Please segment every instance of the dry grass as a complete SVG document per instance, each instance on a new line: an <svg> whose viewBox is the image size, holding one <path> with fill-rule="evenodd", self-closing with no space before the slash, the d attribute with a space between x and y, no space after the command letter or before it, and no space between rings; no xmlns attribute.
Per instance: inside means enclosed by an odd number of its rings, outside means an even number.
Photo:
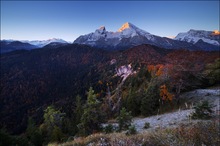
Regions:
<svg viewBox="0 0 220 146"><path fill-rule="evenodd" d="M219 121L203 121L189 126L185 125L181 125L177 128L169 129L160 129L156 131L152 132L146 132L134 135L132 135L128 136L123 133L118 133L104 134L102 133L90 135L90 136L82 138L76 138L75 140L61 144L52 144L50 145L56 146L60 145L65 146L186 146L201 145L205 145L218 146L220 143L219 137L220 135L219 125Z"/></svg>

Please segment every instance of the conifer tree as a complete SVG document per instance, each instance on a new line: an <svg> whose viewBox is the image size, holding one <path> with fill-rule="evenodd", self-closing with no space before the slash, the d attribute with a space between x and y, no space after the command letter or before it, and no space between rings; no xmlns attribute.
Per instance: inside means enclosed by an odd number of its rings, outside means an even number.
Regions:
<svg viewBox="0 0 220 146"><path fill-rule="evenodd" d="M62 138L63 134L60 134L62 128L62 124L63 120L65 114L60 112L61 111L57 110L52 106L48 106L46 110L44 112L44 122L42 126L43 127L43 131L46 133L47 139L46 141L48 142L53 141L60 141Z"/></svg>
<svg viewBox="0 0 220 146"><path fill-rule="evenodd" d="M76 117L75 115L76 119L76 123L79 124L81 116L82 116L83 112L83 107L81 98L78 94L76 97L76 106L75 113Z"/></svg>
<svg viewBox="0 0 220 146"><path fill-rule="evenodd" d="M31 144L32 144L36 146L41 146L43 143L43 139L41 131L38 129L33 119L31 118L29 118L28 121L28 125L26 130L26 134L27 138Z"/></svg>
<svg viewBox="0 0 220 146"><path fill-rule="evenodd" d="M96 95L92 87L90 87L88 92L86 105L83 112L82 116L80 120L80 124L78 124L79 134L84 136L100 130L101 126L100 124L103 122L103 117L100 108L100 103L97 99Z"/></svg>
<svg viewBox="0 0 220 146"><path fill-rule="evenodd" d="M117 121L119 125L119 131L129 129L127 128L131 125L132 119L131 112L127 112L127 110L123 107L120 111L120 113L118 117L117 116Z"/></svg>
<svg viewBox="0 0 220 146"><path fill-rule="evenodd" d="M158 85L152 85L150 84L148 88L144 94L142 100L140 110L141 110L141 114L145 116L149 116L155 114L157 109L159 106L159 98L160 100L159 90L157 86Z"/></svg>
<svg viewBox="0 0 220 146"><path fill-rule="evenodd" d="M130 111L131 111L132 116L138 116L136 115L140 114L140 102L141 104L140 95L142 93L134 93L136 92L132 89L130 89L129 94L127 98L126 105L127 110Z"/></svg>

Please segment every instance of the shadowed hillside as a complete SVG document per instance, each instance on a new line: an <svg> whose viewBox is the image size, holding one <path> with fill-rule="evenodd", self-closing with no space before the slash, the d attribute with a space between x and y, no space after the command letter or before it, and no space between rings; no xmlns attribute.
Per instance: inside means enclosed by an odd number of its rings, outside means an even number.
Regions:
<svg viewBox="0 0 220 146"><path fill-rule="evenodd" d="M1 93L0 98L1 102L0 105L1 127L5 127L13 133L20 133L24 131L27 124L27 120L29 116L34 117L38 124L42 122L43 110L49 105L54 104L59 106L64 110L74 106L75 98L77 94L81 95L86 100L86 92L91 85L101 98L105 97L107 88L106 84L112 82L112 89L116 88L120 80L120 77L113 77L116 73L116 68L131 63L133 70L138 72L140 68L145 67L148 65L171 65L177 67L172 69L174 77L177 77L172 80L183 79L185 84L190 88L194 88L203 84L203 80L195 80L195 84L191 87L189 84L191 78L204 69L206 64L212 62L217 58L219 54L215 52L192 51L186 50L168 50L149 45L143 45L134 47L126 50L116 51L112 52L94 48L84 45L78 45L74 44L51 49L49 48L39 49L28 51L15 51L1 55L1 82L0 87ZM125 84L125 89L128 89L129 84ZM114 63L110 62L115 59Z"/></svg>

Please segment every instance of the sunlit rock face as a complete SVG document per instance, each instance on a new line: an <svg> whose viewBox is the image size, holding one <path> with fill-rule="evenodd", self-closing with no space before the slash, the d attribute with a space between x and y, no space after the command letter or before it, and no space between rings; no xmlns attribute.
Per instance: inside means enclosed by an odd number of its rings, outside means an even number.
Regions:
<svg viewBox="0 0 220 146"><path fill-rule="evenodd" d="M220 31L216 30L214 30L212 34L213 35L220 35Z"/></svg>
<svg viewBox="0 0 220 146"><path fill-rule="evenodd" d="M123 81L125 81L128 76L133 74L134 73L135 73L132 68L131 65L131 64L127 65L124 65L116 69L117 76L119 76L123 78Z"/></svg>

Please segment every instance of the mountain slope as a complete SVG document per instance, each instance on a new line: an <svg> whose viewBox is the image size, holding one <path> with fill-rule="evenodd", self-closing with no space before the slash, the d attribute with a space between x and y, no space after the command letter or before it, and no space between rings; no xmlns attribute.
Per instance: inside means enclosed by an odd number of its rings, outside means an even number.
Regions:
<svg viewBox="0 0 220 146"><path fill-rule="evenodd" d="M190 69L196 67L200 70L206 63L211 62L219 55L215 52L211 52L180 50L169 50L150 45L144 45L138 46L122 51L107 51L83 45L71 44L55 48L36 49L29 51L20 51L3 54L1 56L1 64L0 100L4 102L0 102L0 127L4 126L12 132L16 133L20 133L26 128L28 116L33 117L39 124L42 120L43 110L49 105L58 103L59 107L67 108L69 104L74 104L74 101L77 94L81 95L85 100L86 96L85 91L87 91L91 85L96 92L100 94L101 98L105 96L105 92L100 92L106 90L106 83L111 82L112 84L112 88L116 88L117 84L120 80L120 77L114 77L116 73L116 69L126 65L131 64L133 70L137 71L138 67L145 65L168 64L181 65L186 69ZM103 84L99 84L99 80L103 82Z"/></svg>
<svg viewBox="0 0 220 146"><path fill-rule="evenodd" d="M62 103L62 105L67 105L70 100L74 100L75 95L79 94L83 95L87 89L97 83L100 75L96 71L98 66L107 60L107 56L104 57L102 50L94 49L88 46L80 45L68 45L62 48L56 48L52 49L48 48L19 52L13 52L1 55L1 65L0 100L5 102L0 102L0 114L1 118L0 123L0 127L6 126L11 132L18 133L22 132L27 124L27 117L31 116L39 123L42 119L37 118L43 113L45 106L55 103Z"/></svg>

